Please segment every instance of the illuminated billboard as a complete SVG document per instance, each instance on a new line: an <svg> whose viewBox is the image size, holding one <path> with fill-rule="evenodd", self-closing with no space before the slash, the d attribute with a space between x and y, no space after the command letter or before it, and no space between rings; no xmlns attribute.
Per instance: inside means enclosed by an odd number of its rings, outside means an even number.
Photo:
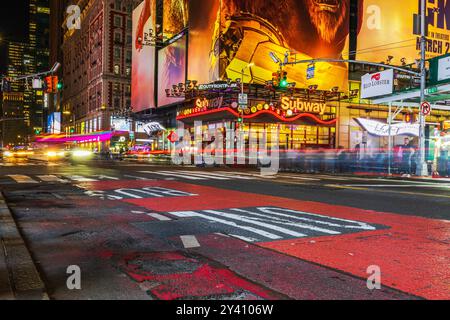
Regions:
<svg viewBox="0 0 450 320"><path fill-rule="evenodd" d="M57 134L61 133L61 113L59 112L54 112L47 116L47 133Z"/></svg>
<svg viewBox="0 0 450 320"><path fill-rule="evenodd" d="M215 25L217 18L217 14L220 7L220 0L210 0L206 1L202 0L189 0L189 18L188 65L188 74L190 80L197 80L199 84L204 84L219 80L219 65L205 67L210 60L214 44L211 40L214 39Z"/></svg>
<svg viewBox="0 0 450 320"><path fill-rule="evenodd" d="M416 0L402 1L380 0L364 0L362 27L358 37L357 55L357 59L375 62L385 62L390 59L391 64L398 65L414 63L416 59L420 59L420 35L414 33L415 27L419 25L417 18L420 12L420 1ZM427 59L448 53L450 48L450 21L449 23L450 9L449 2L441 0L439 1L426 1L428 30L427 42Z"/></svg>
<svg viewBox="0 0 450 320"><path fill-rule="evenodd" d="M155 65L155 46L144 45L146 39L150 38L150 34L155 28L155 23L156 1L152 0L145 0L133 11L133 23L132 78L132 96L131 100L133 111L138 112L155 107L154 97L155 95L154 89L155 85L154 81Z"/></svg>
<svg viewBox="0 0 450 320"><path fill-rule="evenodd" d="M163 31L164 39L168 40L179 33L188 26L189 17L188 0L164 0L163 5Z"/></svg>
<svg viewBox="0 0 450 320"><path fill-rule="evenodd" d="M270 56L271 52L283 61L287 52L289 61L298 60L307 60L313 58L331 58L340 59L347 47L349 32L350 0L317 1L313 0L292 0L280 1L262 0L258 1L250 0L222 0L215 24L210 26L214 31L210 49L210 67L213 71L219 65L220 78L241 78L244 69L244 82L263 83L268 80L272 79L272 74L277 71L279 64ZM286 67L289 82L295 82L298 87L306 87L310 85L318 85L319 89L327 90L337 86L341 90L348 90L348 66L343 63L334 63L322 62L314 64L314 77L307 77L308 65L304 63Z"/></svg>
<svg viewBox="0 0 450 320"><path fill-rule="evenodd" d="M158 51L158 107L164 106L181 101L184 98L179 98L167 97L166 93L166 89L171 89L173 85L184 84L186 80L186 37L184 36L175 42Z"/></svg>

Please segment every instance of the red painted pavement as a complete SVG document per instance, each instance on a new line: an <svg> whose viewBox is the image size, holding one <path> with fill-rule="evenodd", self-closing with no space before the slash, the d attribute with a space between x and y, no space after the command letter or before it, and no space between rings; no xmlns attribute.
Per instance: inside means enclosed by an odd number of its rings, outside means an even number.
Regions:
<svg viewBox="0 0 450 320"><path fill-rule="evenodd" d="M416 295L431 299L450 299L450 222L396 214L377 212L342 206L338 206L248 193L194 185L172 181L118 181L116 182L101 182L85 183L84 185L93 190L108 190L118 188L135 188L149 186L159 186L199 194L193 197L180 197L160 199L128 199L123 201L161 212L191 210L220 209L259 206L275 206L335 217L355 220L389 226L389 229L356 233L352 234L259 243L258 245L323 265L350 273L363 278L367 278L366 268L371 265L377 265L381 268L382 284Z"/></svg>
<svg viewBox="0 0 450 320"><path fill-rule="evenodd" d="M259 286L249 282L239 277L224 267L213 265L203 261L185 256L180 253L172 252L167 252L163 253L134 254L125 258L125 262L121 267L131 278L140 283L148 282L148 291L157 298L163 300L186 299L204 297L239 295L245 292L248 299L280 299L280 296L269 291ZM143 268L141 264L146 260L153 262L160 261L166 265L172 263L179 265L186 264L192 264L196 265L195 269L191 272L183 271L167 274L163 274L150 270L152 268Z"/></svg>

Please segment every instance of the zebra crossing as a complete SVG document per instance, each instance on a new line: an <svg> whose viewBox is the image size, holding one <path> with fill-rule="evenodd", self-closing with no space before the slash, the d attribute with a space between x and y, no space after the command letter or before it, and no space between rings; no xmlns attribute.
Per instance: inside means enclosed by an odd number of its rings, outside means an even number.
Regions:
<svg viewBox="0 0 450 320"><path fill-rule="evenodd" d="M389 228L382 225L353 220L334 217L325 215L280 207L269 207L257 207L231 208L216 210L205 210L165 212L165 214L174 217L187 224L197 223L196 220L204 224L208 224L211 232L223 234L238 238L247 242L266 242L302 238L326 236L336 236L345 234L356 233L379 230ZM150 223L145 225L144 230L157 236L160 231L161 225L157 225Z"/></svg>
<svg viewBox="0 0 450 320"><path fill-rule="evenodd" d="M74 174L65 174L61 175L43 174L42 175L8 174L3 176L2 183L34 184L41 183L81 183L103 181L134 180L163 180L202 181L229 181L238 179L239 180L253 180L258 177L231 172L213 172L199 171L177 170L157 170L155 171L139 171L132 175L126 174L116 176L108 175Z"/></svg>

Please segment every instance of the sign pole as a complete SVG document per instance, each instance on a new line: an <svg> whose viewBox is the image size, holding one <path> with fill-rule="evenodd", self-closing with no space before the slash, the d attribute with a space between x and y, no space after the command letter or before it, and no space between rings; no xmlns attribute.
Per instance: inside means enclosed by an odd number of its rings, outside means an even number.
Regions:
<svg viewBox="0 0 450 320"><path fill-rule="evenodd" d="M392 104L390 101L389 106L388 125L389 125L388 134L388 175L391 176L392 174L391 169L392 171L391 165L392 167L392 150L393 144L391 131L392 127Z"/></svg>
<svg viewBox="0 0 450 320"><path fill-rule="evenodd" d="M420 98L421 106L425 101L426 77L425 61L426 57L426 0L421 0L421 58L420 63L421 75ZM422 111L419 114L419 121L420 125L419 134L419 141L417 162L416 175L421 176L428 176L428 169L427 165L425 161L425 116Z"/></svg>

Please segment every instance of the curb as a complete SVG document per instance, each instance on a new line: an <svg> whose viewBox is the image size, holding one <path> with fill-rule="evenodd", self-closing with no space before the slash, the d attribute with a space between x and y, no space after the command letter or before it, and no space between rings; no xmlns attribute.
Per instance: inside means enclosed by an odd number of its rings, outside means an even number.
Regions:
<svg viewBox="0 0 450 320"><path fill-rule="evenodd" d="M6 203L1 191L0 193L0 300L43 300L48 298L44 284L40 276L15 222L11 212Z"/></svg>

